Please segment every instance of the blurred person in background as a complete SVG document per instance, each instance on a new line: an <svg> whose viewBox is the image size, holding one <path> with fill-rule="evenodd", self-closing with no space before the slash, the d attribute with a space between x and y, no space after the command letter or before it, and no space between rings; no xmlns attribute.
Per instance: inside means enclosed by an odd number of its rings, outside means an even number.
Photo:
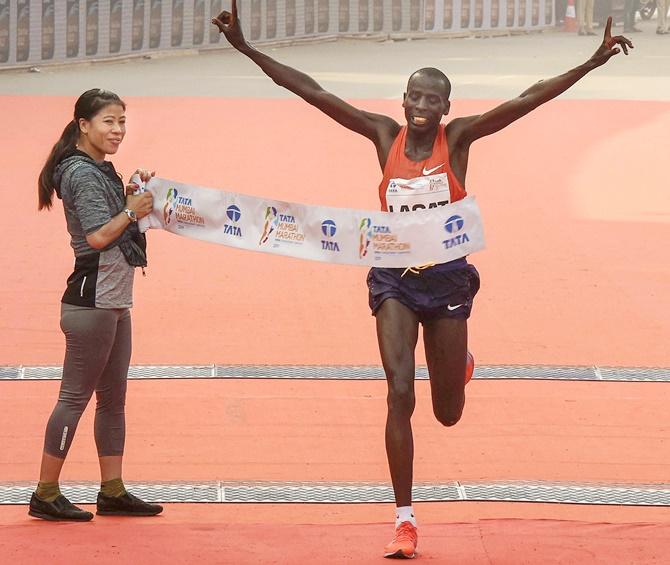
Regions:
<svg viewBox="0 0 670 565"><path fill-rule="evenodd" d="M576 4L578 25L578 35L596 35L593 29L594 5L594 0L576 0Z"/></svg>
<svg viewBox="0 0 670 565"><path fill-rule="evenodd" d="M660 35L670 34L669 33L667 25L667 16L668 8L670 5L670 0L657 0L657 26L656 33Z"/></svg>
<svg viewBox="0 0 670 565"><path fill-rule="evenodd" d="M625 0L624 9L624 32L628 33L640 32L643 31L635 26L636 14L640 7L639 0Z"/></svg>

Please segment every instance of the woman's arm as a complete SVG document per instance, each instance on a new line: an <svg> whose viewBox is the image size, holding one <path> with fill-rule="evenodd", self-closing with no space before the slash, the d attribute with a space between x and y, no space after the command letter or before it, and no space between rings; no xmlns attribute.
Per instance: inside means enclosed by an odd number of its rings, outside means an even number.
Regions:
<svg viewBox="0 0 670 565"><path fill-rule="evenodd" d="M129 224L151 213L153 206L153 195L149 192L145 192L135 195L134 192L138 187L135 183L129 183L126 187L126 209L132 213L128 214L125 210L112 217L111 220L92 233L86 235L86 240L91 247L98 250L106 247L112 243L121 236ZM156 173L145 170L139 170L135 173L140 175L143 182L147 182ZM134 215L134 220L130 217Z"/></svg>

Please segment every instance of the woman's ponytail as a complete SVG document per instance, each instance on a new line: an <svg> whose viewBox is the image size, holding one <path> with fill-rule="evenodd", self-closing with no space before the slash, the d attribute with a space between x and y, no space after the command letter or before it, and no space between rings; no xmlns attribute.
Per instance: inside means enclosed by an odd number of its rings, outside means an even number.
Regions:
<svg viewBox="0 0 670 565"><path fill-rule="evenodd" d="M64 129L59 139L53 147L40 173L38 182L39 210L45 209L50 209L53 203L53 194L55 189L53 177L56 166L62 159L65 154L75 148L79 137L79 126L76 120L71 120Z"/></svg>

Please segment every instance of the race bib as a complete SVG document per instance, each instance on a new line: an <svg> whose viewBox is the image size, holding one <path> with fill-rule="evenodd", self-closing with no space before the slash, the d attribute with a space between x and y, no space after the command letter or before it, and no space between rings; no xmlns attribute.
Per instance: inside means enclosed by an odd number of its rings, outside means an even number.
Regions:
<svg viewBox="0 0 670 565"><path fill-rule="evenodd" d="M390 180L386 193L388 212L406 212L430 209L451 204L451 195L448 176L445 172L439 174L422 176L410 179L395 178Z"/></svg>

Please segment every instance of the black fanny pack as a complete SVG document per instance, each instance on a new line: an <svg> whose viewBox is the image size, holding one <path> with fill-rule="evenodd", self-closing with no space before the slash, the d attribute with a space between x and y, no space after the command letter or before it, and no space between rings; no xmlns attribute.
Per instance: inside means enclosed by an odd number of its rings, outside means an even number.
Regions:
<svg viewBox="0 0 670 565"><path fill-rule="evenodd" d="M127 229L123 236L119 239L118 246L129 265L136 267L147 267L147 255L146 251L147 247L146 238L145 234L139 232L135 224Z"/></svg>

